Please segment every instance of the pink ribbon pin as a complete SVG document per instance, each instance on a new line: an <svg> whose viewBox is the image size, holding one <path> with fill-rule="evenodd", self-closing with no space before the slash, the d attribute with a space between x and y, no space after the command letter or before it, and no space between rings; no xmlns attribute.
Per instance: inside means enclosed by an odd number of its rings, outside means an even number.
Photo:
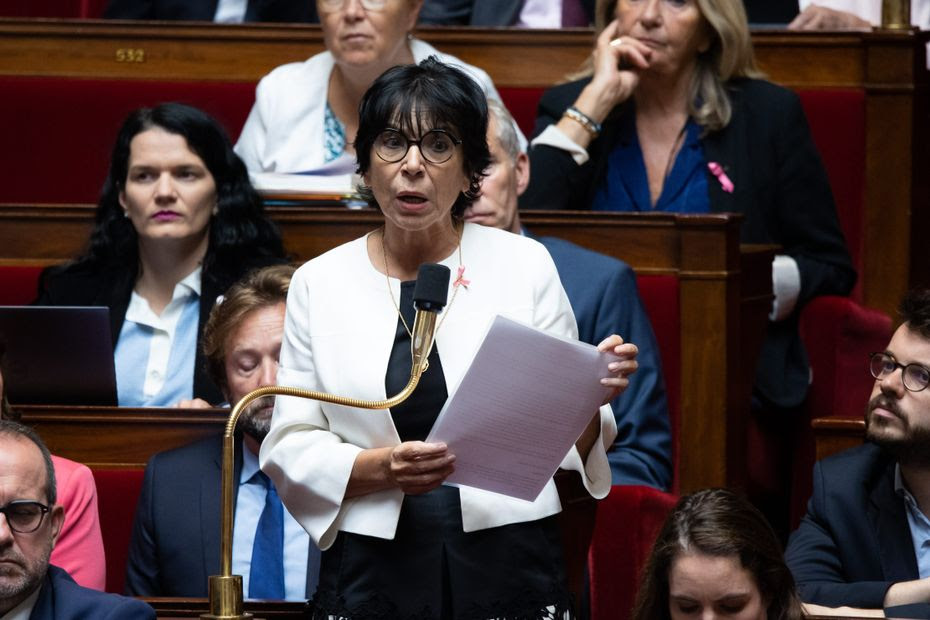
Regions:
<svg viewBox="0 0 930 620"><path fill-rule="evenodd" d="M456 288L460 285L464 286L467 290L468 285L470 284L470 280L464 279L465 265L460 265L457 272L457 276L453 283L453 288Z"/></svg>
<svg viewBox="0 0 930 620"><path fill-rule="evenodd" d="M720 183L723 190L728 193L732 193L734 190L734 185L721 166L716 162L708 162L708 170L717 178Z"/></svg>

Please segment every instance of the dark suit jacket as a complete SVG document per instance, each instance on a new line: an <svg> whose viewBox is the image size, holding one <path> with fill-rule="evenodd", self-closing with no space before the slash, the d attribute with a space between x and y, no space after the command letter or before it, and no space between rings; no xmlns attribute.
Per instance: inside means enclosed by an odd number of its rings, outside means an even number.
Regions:
<svg viewBox="0 0 930 620"><path fill-rule="evenodd" d="M30 620L122 620L155 620L156 614L152 607L142 601L113 594L105 593L80 586L63 569L50 565L42 585L39 596L30 616Z"/></svg>
<svg viewBox="0 0 930 620"><path fill-rule="evenodd" d="M119 19L212 21L218 5L218 0L110 0L104 12L104 18ZM245 18L246 22L304 22L315 23L319 21L316 14L315 3L311 0L249 0Z"/></svg>
<svg viewBox="0 0 930 620"><path fill-rule="evenodd" d="M222 460L222 435L215 435L183 447L153 455L146 467L143 484L137 507L127 562L126 593L137 596L207 597L208 576L220 574L220 520ZM319 550L311 543L307 574L307 597L315 590L319 572ZM238 481L242 466L241 441L237 435L234 474L234 480Z"/></svg>
<svg viewBox="0 0 930 620"><path fill-rule="evenodd" d="M646 485L665 490L671 484L671 443L669 417L659 353L652 327L639 296L634 273L626 263L581 247L559 238L546 237L538 239L547 249L552 257L572 307L578 326L580 340L595 345L608 336L616 333L639 347L639 370L631 376L629 388L612 403L619 433L608 454L612 472L613 484Z"/></svg>
<svg viewBox="0 0 930 620"><path fill-rule="evenodd" d="M135 281L134 274L126 269L113 269L99 270L80 265L69 267L53 267L45 270L40 278L38 305L68 306L108 306L110 313L110 322L112 343L115 349L123 323ZM223 402L224 397L208 376L201 343L203 329L218 296L250 270L283 262L283 259L262 257L245 260L238 266L214 265L212 269L202 271L200 306L193 388L193 396L214 404Z"/></svg>
<svg viewBox="0 0 930 620"><path fill-rule="evenodd" d="M425 0L419 16L419 22L422 24L494 27L511 26L517 22L522 8L523 0ZM582 6L589 20L593 23L595 0L582 0Z"/></svg>
<svg viewBox="0 0 930 620"><path fill-rule="evenodd" d="M796 260L802 277L798 309L816 295L847 295L855 282L855 273L839 225L829 183L796 93L765 81L740 79L728 85L733 111L728 126L701 139L706 161L720 163L735 186L734 193L724 192L718 180L707 171L710 208L714 212L734 212L744 214L740 240L746 243L775 243ZM520 209L588 209L607 172L607 158L616 142L626 116L634 113L632 101L618 106L605 122L601 136L589 145L590 160L579 167L567 152L547 146L532 147L530 154L532 174L529 189L520 197ZM808 359L798 336L796 311L789 319L769 324L755 381L758 393L766 402L782 407L794 407L803 401L809 381ZM540 100L535 135L557 120L590 80L586 79L550 88Z"/></svg>
<svg viewBox="0 0 930 620"><path fill-rule="evenodd" d="M790 537L785 558L796 580L803 601L835 607L842 605L880 609L889 586L896 582L917 579L919 575L904 503L894 490L894 459L875 445L867 444L824 459L814 466L813 493L799 528Z"/></svg>

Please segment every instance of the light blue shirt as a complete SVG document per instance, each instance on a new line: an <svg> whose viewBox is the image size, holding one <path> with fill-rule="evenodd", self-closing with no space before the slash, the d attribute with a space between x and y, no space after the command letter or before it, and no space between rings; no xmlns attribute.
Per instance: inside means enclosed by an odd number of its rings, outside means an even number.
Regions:
<svg viewBox="0 0 930 620"><path fill-rule="evenodd" d="M930 576L930 520L920 509L916 501L904 484L899 465L895 465L895 491L903 498L906 508L907 518L911 535L912 543L916 556L919 576L923 579Z"/></svg>
<svg viewBox="0 0 930 620"><path fill-rule="evenodd" d="M243 592L248 593L250 575L253 540L260 516L265 504L266 489L260 479L256 478L259 468L257 456L248 449L243 441L240 446L243 457L243 461L238 490L234 522L232 567L234 574L241 575L243 580ZM309 535L287 511L285 506L284 517L284 560L285 600L304 601L315 591L318 580L318 567L308 590L307 576L310 541Z"/></svg>
<svg viewBox="0 0 930 620"><path fill-rule="evenodd" d="M199 267L175 286L172 299L159 316L153 312L145 299L133 291L114 352L119 406L139 407L171 406L183 399L192 399L200 306L200 284L201 270Z"/></svg>

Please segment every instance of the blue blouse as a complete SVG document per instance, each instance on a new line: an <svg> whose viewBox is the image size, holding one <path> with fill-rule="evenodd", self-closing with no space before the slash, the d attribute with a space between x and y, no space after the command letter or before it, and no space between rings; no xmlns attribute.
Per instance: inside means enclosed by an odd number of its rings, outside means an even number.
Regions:
<svg viewBox="0 0 930 620"><path fill-rule="evenodd" d="M706 213L710 211L707 180L707 166L700 138L700 126L689 117L685 127L685 138L655 206L651 205L648 177L635 125L635 114L628 114L621 127L616 146L608 156L606 176L595 194L592 209L603 211L657 211L687 213Z"/></svg>

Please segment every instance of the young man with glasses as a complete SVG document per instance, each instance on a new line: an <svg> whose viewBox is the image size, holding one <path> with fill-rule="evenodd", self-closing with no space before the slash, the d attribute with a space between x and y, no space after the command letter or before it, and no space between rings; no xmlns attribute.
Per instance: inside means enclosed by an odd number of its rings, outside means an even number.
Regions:
<svg viewBox="0 0 930 620"><path fill-rule="evenodd" d="M85 588L76 584L64 570L49 564L49 558L64 520L64 510L56 502L56 486L51 456L41 439L29 428L12 421L0 420L0 618L7 620L76 620L90 618L141 620L155 618L154 609L141 601Z"/></svg>
<svg viewBox="0 0 930 620"><path fill-rule="evenodd" d="M885 608L888 616L925 617L930 610L930 497L930 373L930 288L908 292L900 307L901 322L885 351L873 353L868 361L874 385L865 415L867 443L820 461L815 465L813 494L801 524L789 541L786 557L804 601L832 607ZM888 607L918 605L917 616L902 611L888 612Z"/></svg>

